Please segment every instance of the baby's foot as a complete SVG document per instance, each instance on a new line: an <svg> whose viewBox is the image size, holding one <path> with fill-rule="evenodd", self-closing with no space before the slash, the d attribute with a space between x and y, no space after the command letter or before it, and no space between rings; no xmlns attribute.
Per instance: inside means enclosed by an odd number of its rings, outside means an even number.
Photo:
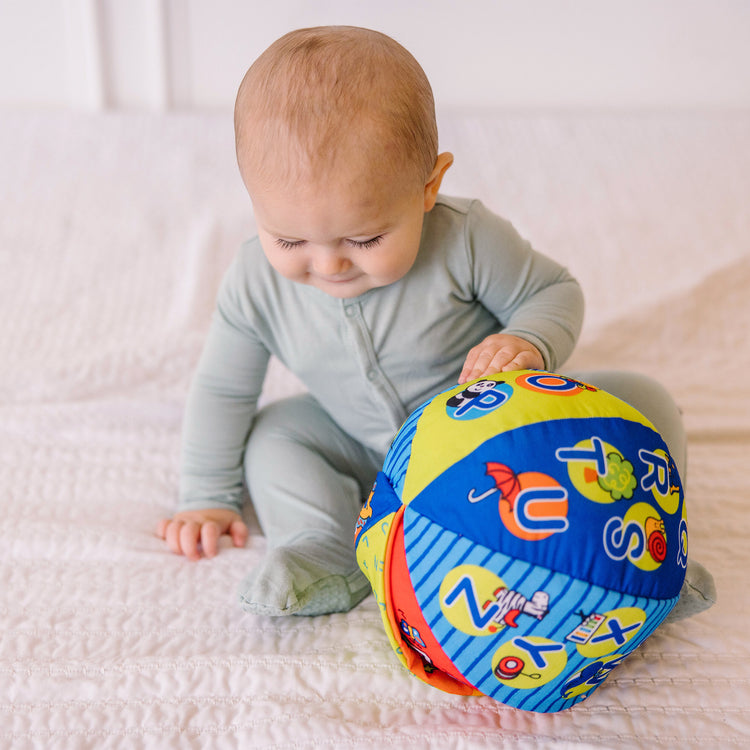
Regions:
<svg viewBox="0 0 750 750"><path fill-rule="evenodd" d="M686 575L678 602L673 609L665 619L665 623L673 622L687 618L699 613L711 607L716 601L717 594L713 577L704 566L694 560L688 559Z"/></svg>
<svg viewBox="0 0 750 750"><path fill-rule="evenodd" d="M310 616L350 610L371 591L367 580L353 562L349 550L344 553L325 544L307 540L302 543L270 550L265 559L242 582L239 593L242 608L254 614L273 616L294 614Z"/></svg>

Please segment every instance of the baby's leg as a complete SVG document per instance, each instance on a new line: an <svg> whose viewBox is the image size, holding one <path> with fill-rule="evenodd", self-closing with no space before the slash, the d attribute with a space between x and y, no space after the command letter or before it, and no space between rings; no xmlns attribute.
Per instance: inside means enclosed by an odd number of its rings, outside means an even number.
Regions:
<svg viewBox="0 0 750 750"><path fill-rule="evenodd" d="M653 423L666 443L684 482L687 465L687 443L681 413L669 392L658 382L645 375L626 371L584 371L569 373L574 378L599 388L621 399L637 409Z"/></svg>
<svg viewBox="0 0 750 750"><path fill-rule="evenodd" d="M611 393L637 409L652 422L664 439L675 462L682 481L686 482L687 464L687 441L680 411L668 391L659 383L644 375L623 371L588 371L569 373L572 377ZM667 621L682 619L709 608L716 601L716 590L712 575L698 562L689 557L686 574L679 601L668 617Z"/></svg>
<svg viewBox="0 0 750 750"><path fill-rule="evenodd" d="M355 524L364 499L369 492L383 458L362 446L341 430L311 396L305 394L271 404L259 412L254 423L246 453L245 468L249 492L270 549L267 556L242 583L240 597L243 608L256 614L271 615L297 614L313 615L350 610L370 591L369 583L357 566L353 542Z"/></svg>

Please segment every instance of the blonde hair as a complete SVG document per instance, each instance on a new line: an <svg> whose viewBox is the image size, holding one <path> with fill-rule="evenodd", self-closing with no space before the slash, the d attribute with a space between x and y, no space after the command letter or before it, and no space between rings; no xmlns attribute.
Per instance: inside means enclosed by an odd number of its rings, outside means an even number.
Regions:
<svg viewBox="0 0 750 750"><path fill-rule="evenodd" d="M235 128L238 159L246 183L263 184L313 173L318 177L343 166L336 161L353 153L363 156L368 167L388 179L396 174L425 184L436 163L438 144L433 95L427 76L412 55L402 46L383 33L355 27L334 26L295 30L275 41L250 67L240 86L235 107Z"/></svg>

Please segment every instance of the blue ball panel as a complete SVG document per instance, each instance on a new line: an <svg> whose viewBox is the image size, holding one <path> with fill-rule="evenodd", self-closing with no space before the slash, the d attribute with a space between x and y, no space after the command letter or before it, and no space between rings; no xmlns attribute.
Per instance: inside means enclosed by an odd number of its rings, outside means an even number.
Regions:
<svg viewBox="0 0 750 750"><path fill-rule="evenodd" d="M407 564L412 585L425 619L442 649L465 678L481 692L514 707L537 711L561 710L582 700L605 678L609 671L648 637L673 607L676 598L661 600L624 594L578 580L568 575L497 552L441 527L419 513L412 504L404 512L404 534ZM545 683L522 689L500 681L493 669L493 658L503 647L512 651L515 641L530 644L529 637L543 640L565 664L560 672ZM518 606L540 591L548 597L547 612L541 617L520 612L509 620L515 624L500 623L495 633L487 629L489 615L493 606L503 613L495 602L487 602L476 580L483 575L482 570L500 579ZM463 616L458 627L446 612L452 589L455 606ZM457 579L455 586L444 586L452 573ZM575 694L565 699L566 685L572 685ZM484 633L465 632L477 625ZM547 656L543 651L537 657L541 664ZM590 675L576 676L588 667ZM594 626L586 626L587 619L594 619ZM544 678L544 669L535 668L540 675ZM602 669L597 669L598 661L603 661Z"/></svg>
<svg viewBox="0 0 750 750"><path fill-rule="evenodd" d="M495 436L445 471L416 497L409 506L439 525L488 548L559 571L588 582L630 594L667 599L678 594L684 577L684 552L679 546L681 512L669 513L656 502L651 491L643 488L644 479L651 467L639 457L667 450L662 438L648 427L617 418L586 418L532 424ZM521 477L532 472L550 477L560 487L551 489L567 498L567 511L556 518L539 519L529 516L528 530L552 530L547 538L532 540L521 538L500 519L499 502L502 495L488 469L492 464L502 464ZM561 451L598 435L606 436L605 443L615 446L632 468L634 487L628 489L629 497L605 503L594 502L583 495L571 480L569 473L571 461L560 459ZM665 559L651 566L631 562L640 554L642 560L648 561L647 537L642 524L628 520L627 513L636 503L664 524ZM528 488L525 495L531 498L526 507L533 510L534 496Z"/></svg>

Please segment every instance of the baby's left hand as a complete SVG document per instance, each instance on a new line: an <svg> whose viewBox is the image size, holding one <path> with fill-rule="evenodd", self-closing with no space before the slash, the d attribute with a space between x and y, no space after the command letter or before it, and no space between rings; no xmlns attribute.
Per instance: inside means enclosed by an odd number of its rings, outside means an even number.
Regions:
<svg viewBox="0 0 750 750"><path fill-rule="evenodd" d="M538 349L526 340L516 336L499 333L490 335L470 350L466 358L458 383L462 384L477 378L488 376L500 372L524 369L544 369L544 362L542 356Z"/></svg>

